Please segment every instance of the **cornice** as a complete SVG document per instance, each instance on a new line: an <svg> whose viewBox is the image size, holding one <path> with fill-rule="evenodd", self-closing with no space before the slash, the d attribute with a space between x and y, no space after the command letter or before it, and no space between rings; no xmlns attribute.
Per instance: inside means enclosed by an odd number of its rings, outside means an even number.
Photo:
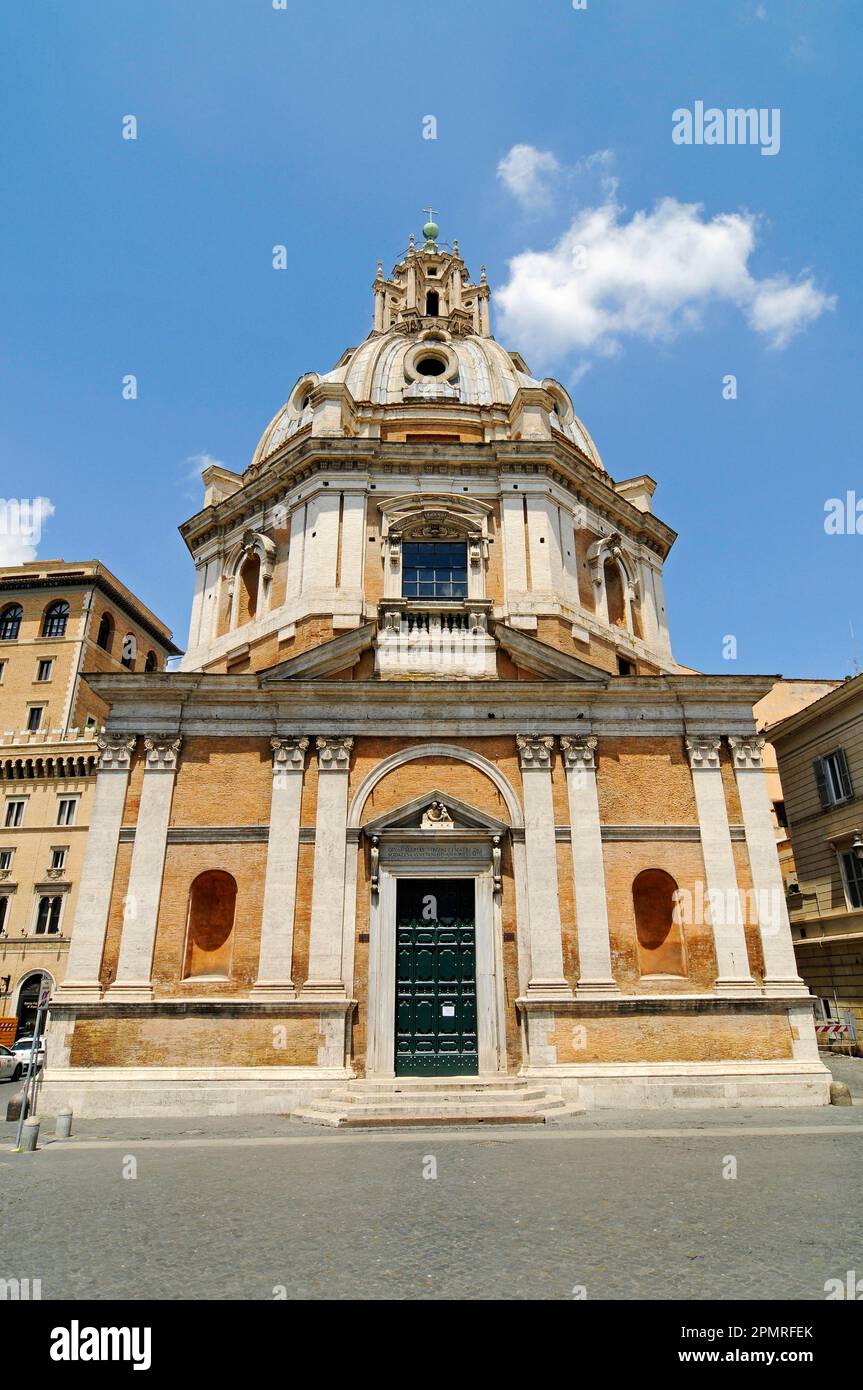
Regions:
<svg viewBox="0 0 863 1390"><path fill-rule="evenodd" d="M289 439L268 465L234 494L192 516L178 528L192 554L215 536L223 536L252 520L264 509L284 500L298 485L334 468L342 472L390 474L420 470L424 473L485 477L494 469L501 473L550 478L572 496L621 529L630 539L646 546L665 558L678 534L650 512L643 512L615 491L610 475L601 475L572 442L558 436L542 441L493 440L474 444L465 442L432 444L384 442L377 438L310 437Z"/></svg>
<svg viewBox="0 0 863 1390"><path fill-rule="evenodd" d="M35 590L52 591L91 589L101 591L159 646L170 655L180 655L183 651L172 642L170 630L160 628L153 618L131 601L101 572L83 572L66 575L60 573L50 574L43 578L28 575L0 577L0 590L4 595L16 591Z"/></svg>
<svg viewBox="0 0 863 1390"><path fill-rule="evenodd" d="M605 688L579 680L528 682L457 682L294 680L264 685L263 674L226 675L173 673L147 677L100 675L93 687L112 705L108 732L260 737L389 735L407 739L481 737L537 732L556 735L593 732L603 738L623 736L662 737L698 737L701 733L747 735L754 731L753 705L773 685L771 677L611 677Z"/></svg>

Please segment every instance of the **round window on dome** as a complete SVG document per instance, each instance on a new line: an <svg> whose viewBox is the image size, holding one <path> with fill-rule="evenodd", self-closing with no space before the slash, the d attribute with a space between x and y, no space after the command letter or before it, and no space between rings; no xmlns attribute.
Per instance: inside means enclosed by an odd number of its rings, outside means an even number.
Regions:
<svg viewBox="0 0 863 1390"><path fill-rule="evenodd" d="M425 377L437 377L443 375L446 370L447 365L444 359L434 356L426 355L419 359L416 365L416 370L419 375Z"/></svg>

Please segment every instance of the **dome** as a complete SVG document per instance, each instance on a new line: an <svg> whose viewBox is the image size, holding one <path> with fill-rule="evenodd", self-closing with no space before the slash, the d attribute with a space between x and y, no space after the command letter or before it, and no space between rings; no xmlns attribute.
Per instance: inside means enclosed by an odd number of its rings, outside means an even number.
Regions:
<svg viewBox="0 0 863 1390"><path fill-rule="evenodd" d="M345 384L356 404L403 407L407 401L439 402L448 400L468 406L509 406L520 388L549 389L555 405L549 417L552 429L570 439L600 470L604 466L592 436L574 411L569 395L561 384L548 378L541 382L519 368L511 354L492 338L458 337L435 330L409 336L397 331L372 336L345 357L340 365L322 377L315 373L305 374L297 383L285 405L275 415L264 430L251 463L254 467L313 419L309 395L321 383Z"/></svg>
<svg viewBox="0 0 863 1390"><path fill-rule="evenodd" d="M397 407L403 417L406 404L508 409L520 390L544 390L553 402L547 418L550 430L569 439L600 470L604 471L599 451L579 417L565 388L554 379L535 380L518 354L508 351L490 335L488 310L489 290L484 267L479 284L472 284L456 243L449 250L430 240L418 250L411 237L411 246L386 280L379 263L376 281L374 331L357 348L346 351L335 368L326 374L306 373L298 380L288 400L269 423L258 444L251 467L258 465L313 420L312 399L317 386L345 388L360 414L371 409L374 421L379 421L381 407ZM438 234L438 227L429 220L422 232Z"/></svg>

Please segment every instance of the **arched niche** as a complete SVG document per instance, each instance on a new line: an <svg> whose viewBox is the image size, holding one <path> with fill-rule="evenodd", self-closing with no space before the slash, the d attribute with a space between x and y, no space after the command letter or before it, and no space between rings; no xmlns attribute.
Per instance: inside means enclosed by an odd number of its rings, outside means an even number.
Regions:
<svg viewBox="0 0 863 1390"><path fill-rule="evenodd" d="M657 868L648 868L639 873L633 882L632 889L640 972L642 976L685 976L687 972L684 941L676 908L678 886L674 878L664 870Z"/></svg>
<svg viewBox="0 0 863 1390"><path fill-rule="evenodd" d="M222 870L212 869L199 874L190 886L184 978L191 979L211 978L227 979L230 974L237 891L237 884L232 875Z"/></svg>

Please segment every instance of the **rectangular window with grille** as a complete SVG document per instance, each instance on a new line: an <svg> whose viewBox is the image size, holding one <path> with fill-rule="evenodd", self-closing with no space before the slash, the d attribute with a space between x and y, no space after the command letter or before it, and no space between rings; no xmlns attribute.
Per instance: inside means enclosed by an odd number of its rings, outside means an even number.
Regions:
<svg viewBox="0 0 863 1390"><path fill-rule="evenodd" d="M841 854L842 869L848 898L853 908L863 908L863 864L854 851L850 850Z"/></svg>
<svg viewBox="0 0 863 1390"><path fill-rule="evenodd" d="M402 597L436 600L445 599L462 599L467 597L467 542L426 542L404 541L402 548Z"/></svg>

